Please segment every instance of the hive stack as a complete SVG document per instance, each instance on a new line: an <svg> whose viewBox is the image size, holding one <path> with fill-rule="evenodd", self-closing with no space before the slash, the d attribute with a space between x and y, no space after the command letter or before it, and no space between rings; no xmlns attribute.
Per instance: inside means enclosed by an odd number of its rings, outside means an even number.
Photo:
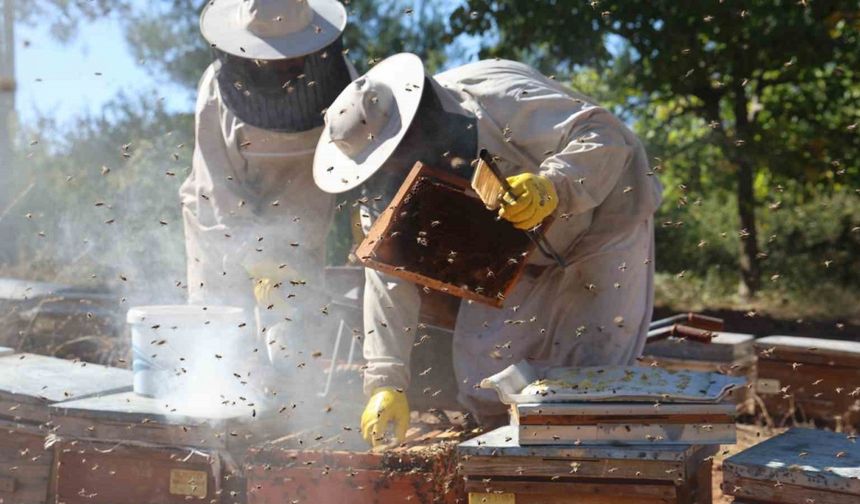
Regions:
<svg viewBox="0 0 860 504"><path fill-rule="evenodd" d="M723 463L723 492L734 497L734 504L762 503L775 504L855 504L860 501L860 448L852 437L838 433L809 429L792 429L726 459Z"/></svg>
<svg viewBox="0 0 860 504"><path fill-rule="evenodd" d="M711 504L711 460L719 447L695 445L662 445L616 446L606 445L584 446L564 445L535 447L521 445L518 430L513 426L506 426L460 444L458 448L461 472L465 477L465 489L469 496L469 503L526 504L551 503L602 504L623 503L650 504Z"/></svg>
<svg viewBox="0 0 860 504"><path fill-rule="evenodd" d="M130 371L24 353L0 357L0 461L0 501L30 504L52 502L53 498L50 488L54 451L45 448L45 439L49 432L49 405L72 398L91 397L131 388L132 376Z"/></svg>
<svg viewBox="0 0 860 504"><path fill-rule="evenodd" d="M711 503L711 460L721 444L735 443L734 404L723 400L726 390L742 380L713 373L674 371L651 367L556 368L541 371L525 363L519 363L483 381L481 387L495 389L503 402L511 405L512 424L461 444L458 449L470 503L550 503L575 502L579 504L637 503Z"/></svg>
<svg viewBox="0 0 860 504"><path fill-rule="evenodd" d="M755 391L762 400L771 417L778 421L783 417L795 416L803 420L812 419L833 427L842 426L860 427L860 343L846 341L787 336L769 336L755 341L755 350L758 357Z"/></svg>

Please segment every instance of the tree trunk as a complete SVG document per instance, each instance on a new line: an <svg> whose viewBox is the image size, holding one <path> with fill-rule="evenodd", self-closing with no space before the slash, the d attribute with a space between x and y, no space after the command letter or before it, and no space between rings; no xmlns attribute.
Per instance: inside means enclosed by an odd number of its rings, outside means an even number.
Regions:
<svg viewBox="0 0 860 504"><path fill-rule="evenodd" d="M0 236L5 237L0 242L0 263L7 263L15 261L16 235L8 219L4 223L2 217L13 200L12 166L13 154L13 129L15 121L15 86L14 7L13 0L1 0L0 5Z"/></svg>
<svg viewBox="0 0 860 504"><path fill-rule="evenodd" d="M739 263L741 274L740 294L744 297L754 296L760 287L760 271L758 263L758 252L754 189L754 176L752 164L745 156L738 156L735 162L738 166L737 196L740 225L744 232L741 238L740 247Z"/></svg>
<svg viewBox="0 0 860 504"><path fill-rule="evenodd" d="M760 271L758 263L758 253L757 232L755 212L754 177L754 164L745 150L744 143L751 138L751 126L747 110L748 102L744 88L738 85L734 89L734 112L736 124L736 145L728 146L732 151L732 161L738 166L737 189L737 199L740 224L742 231L740 246L739 263L741 275L741 283L739 287L739 293L744 297L753 297L760 288Z"/></svg>

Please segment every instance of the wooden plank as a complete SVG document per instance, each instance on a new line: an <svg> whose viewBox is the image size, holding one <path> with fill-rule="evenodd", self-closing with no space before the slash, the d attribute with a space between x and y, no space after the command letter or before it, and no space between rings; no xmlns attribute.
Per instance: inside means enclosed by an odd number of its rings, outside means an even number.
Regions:
<svg viewBox="0 0 860 504"><path fill-rule="evenodd" d="M796 485L783 483L779 481L767 482L746 478L734 478L729 481L724 481L721 488L725 494L749 500L749 503L764 504L857 504L860 500L860 495L838 492L823 492L819 490ZM747 502L736 500L734 502Z"/></svg>
<svg viewBox="0 0 860 504"><path fill-rule="evenodd" d="M853 495L856 502L860 502L860 446L843 434L811 429L793 429L724 460L723 471L725 480L736 485L741 478L745 479L763 481L766 485L778 482L825 492L837 492Z"/></svg>
<svg viewBox="0 0 860 504"><path fill-rule="evenodd" d="M760 359L768 359L833 366L856 367L860 366L860 343L856 342L791 336L770 336L756 340L754 347Z"/></svg>
<svg viewBox="0 0 860 504"><path fill-rule="evenodd" d="M609 424L633 425L666 424L724 424L733 423L733 417L728 415L665 415L646 415L635 417L629 415L617 416L607 415L603 416L573 415L532 415L519 417L519 425L540 426L563 426Z"/></svg>
<svg viewBox="0 0 860 504"><path fill-rule="evenodd" d="M710 343L703 343L686 339L671 338L647 343L642 354L647 357L659 357L686 360L730 363L738 360L750 358L753 354L753 345L754 335L748 334L721 332L716 332Z"/></svg>
<svg viewBox="0 0 860 504"><path fill-rule="evenodd" d="M519 439L521 446L567 444L577 444L582 446L616 444L621 446L638 445L649 443L656 445L685 445L696 444L700 445L731 444L735 442L735 423L687 424L613 424L582 425L553 425L549 426L529 425L520 425Z"/></svg>
<svg viewBox="0 0 860 504"><path fill-rule="evenodd" d="M476 494L469 500L469 504L625 504L631 501L625 500L624 496L616 497L601 495L565 494L525 494L522 496L517 496L515 501L499 501L491 500L495 494ZM636 504L676 504L676 500L668 500L657 498L637 498Z"/></svg>
<svg viewBox="0 0 860 504"><path fill-rule="evenodd" d="M490 494L507 493L514 494L517 503L521 503L530 496L538 495L549 496L565 496L575 502L582 502L578 499L596 498L611 499L607 501L617 503L624 499L637 499L633 502L648 501L673 503L677 501L677 487L671 483L650 482L643 479L633 481L620 479L612 481L593 481L560 478L556 481L534 480L466 480L465 492Z"/></svg>
<svg viewBox="0 0 860 504"><path fill-rule="evenodd" d="M680 462L685 460L700 448L690 445L664 445L644 444L628 446L599 445L595 446L552 446L530 447L520 445L518 427L507 425L461 443L456 447L459 456L491 456L515 458L520 457L540 457L562 459L591 460L625 460L642 461L651 460Z"/></svg>
<svg viewBox="0 0 860 504"><path fill-rule="evenodd" d="M656 405L652 403L521 403L514 406L515 418L547 416L578 416L598 418L605 417L627 417L628 421L632 416L637 419L651 416L670 417L692 417L716 415L725 416L733 416L735 407L731 404L723 403L675 404L670 403Z"/></svg>
<svg viewBox="0 0 860 504"><path fill-rule="evenodd" d="M461 473L471 479L478 479L488 477L545 477L624 479L682 482L686 479L685 467L682 462L634 460L605 460L536 458L490 457L471 456L461 459Z"/></svg>

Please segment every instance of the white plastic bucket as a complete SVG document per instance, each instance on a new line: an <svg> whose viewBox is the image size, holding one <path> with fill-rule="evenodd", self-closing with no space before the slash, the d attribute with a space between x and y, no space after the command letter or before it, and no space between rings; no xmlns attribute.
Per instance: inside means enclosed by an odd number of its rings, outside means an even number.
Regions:
<svg viewBox="0 0 860 504"><path fill-rule="evenodd" d="M225 306L172 305L132 307L127 314L127 321L131 330L133 361L134 391L138 394L150 397L166 398L193 394L194 389L202 387L216 389L223 383L228 383L236 364L246 359L253 346L253 323L241 308Z"/></svg>

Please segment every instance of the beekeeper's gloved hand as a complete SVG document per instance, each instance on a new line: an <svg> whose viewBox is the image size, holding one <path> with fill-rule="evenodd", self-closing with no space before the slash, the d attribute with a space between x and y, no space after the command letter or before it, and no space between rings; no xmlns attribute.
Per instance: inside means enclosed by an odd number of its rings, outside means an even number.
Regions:
<svg viewBox="0 0 860 504"><path fill-rule="evenodd" d="M374 391L361 417L361 430L363 438L374 447L386 442L385 436L389 423L394 423L394 434L398 444L404 441L409 424L410 416L408 403L405 393L392 387L381 387Z"/></svg>
<svg viewBox="0 0 860 504"><path fill-rule="evenodd" d="M283 307L286 301L279 288L284 280L295 274L293 270L284 264L277 264L271 261L262 261L251 264L244 264L245 268L252 280L254 296L258 306L265 308L271 307L276 310Z"/></svg>
<svg viewBox="0 0 860 504"><path fill-rule="evenodd" d="M530 173L524 173L509 177L506 179L517 197L514 201L507 193L502 199L502 207L498 213L501 217L511 222L516 228L526 230L533 228L539 224L548 216L554 212L558 205L558 197L552 181L546 177Z"/></svg>

